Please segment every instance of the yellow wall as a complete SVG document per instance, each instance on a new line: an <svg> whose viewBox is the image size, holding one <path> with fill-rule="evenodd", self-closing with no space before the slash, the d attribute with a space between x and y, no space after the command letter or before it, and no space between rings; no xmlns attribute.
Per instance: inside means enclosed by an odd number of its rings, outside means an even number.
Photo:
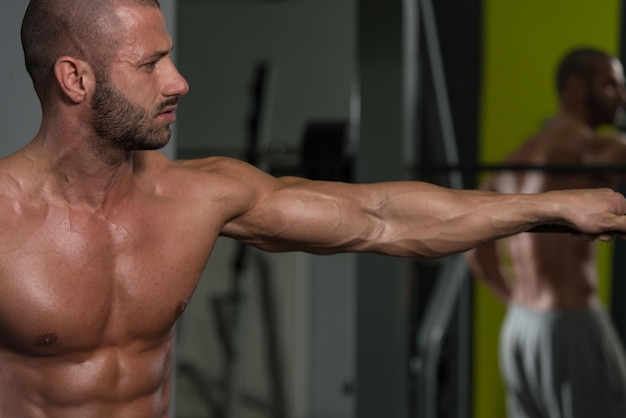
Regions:
<svg viewBox="0 0 626 418"><path fill-rule="evenodd" d="M620 28L620 2L616 0L526 0L522 1L484 0L484 9L482 107L481 112L481 161L485 163L498 163L526 137L535 131L556 109L553 75L559 58L571 47L582 45L599 47L617 54ZM475 292L474 398L474 418L499 418L505 416L504 396L498 372L497 337L505 309L481 284L477 284ZM609 290L610 245L602 245L600 267L602 279L601 295L606 302Z"/></svg>

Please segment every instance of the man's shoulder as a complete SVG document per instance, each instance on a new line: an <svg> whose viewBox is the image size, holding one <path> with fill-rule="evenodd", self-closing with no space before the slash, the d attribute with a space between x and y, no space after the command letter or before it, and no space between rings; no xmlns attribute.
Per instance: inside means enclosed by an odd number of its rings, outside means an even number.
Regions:
<svg viewBox="0 0 626 418"><path fill-rule="evenodd" d="M558 164L565 165L578 163L582 154L593 145L593 141L594 135L593 131L581 130L572 125L560 124L555 123L544 128L536 133L525 141L509 156L509 160L520 163L542 165L551 165Z"/></svg>
<svg viewBox="0 0 626 418"><path fill-rule="evenodd" d="M229 171L246 164L242 161L229 157L217 156L201 157L190 159L171 159L160 152L156 151L143 151L135 153L135 167L140 171L155 173L164 172L170 175L174 172L179 172L191 175L202 173L225 171Z"/></svg>
<svg viewBox="0 0 626 418"><path fill-rule="evenodd" d="M143 156L144 167L139 169L145 172L143 176L153 185L155 190L159 190L163 195L182 197L214 197L227 195L232 196L242 193L249 193L247 189L259 186L264 182L272 181L272 177L253 166L243 161L228 157L214 156L202 158L183 160L171 160L151 154Z"/></svg>
<svg viewBox="0 0 626 418"><path fill-rule="evenodd" d="M257 169L242 161L228 157L215 156L200 158L181 160L172 160L162 157L156 157L151 154L151 170L154 177L163 181L172 181L182 186L181 182L192 182L196 181L205 182L215 180L224 180L227 178L239 178Z"/></svg>

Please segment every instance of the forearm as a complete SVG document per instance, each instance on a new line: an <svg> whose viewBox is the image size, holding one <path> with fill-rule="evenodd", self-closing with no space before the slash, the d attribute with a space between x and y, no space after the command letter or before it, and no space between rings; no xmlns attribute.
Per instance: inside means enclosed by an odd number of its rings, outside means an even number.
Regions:
<svg viewBox="0 0 626 418"><path fill-rule="evenodd" d="M401 188L410 188L410 184L399 186L398 193L392 193L383 216L392 242L409 243L408 250L421 256L436 257L465 250L487 241L513 235L543 224L556 224L568 226L584 234L603 239L610 239L605 231L616 230L623 231L625 220L623 215L625 208L623 195L607 189L555 191L538 194L499 194L490 192L453 190L423 184L416 192L406 191L406 197ZM419 201L427 201L426 206Z"/></svg>
<svg viewBox="0 0 626 418"><path fill-rule="evenodd" d="M407 250L416 255L431 257L437 257L466 250L485 242L526 231L537 225L548 223L564 223L566 208L562 208L557 199L550 196L507 194L499 194L481 191L460 191L426 186L425 190L396 196L386 206L383 217L390 237L388 241L407 244ZM414 207L413 212L404 208Z"/></svg>

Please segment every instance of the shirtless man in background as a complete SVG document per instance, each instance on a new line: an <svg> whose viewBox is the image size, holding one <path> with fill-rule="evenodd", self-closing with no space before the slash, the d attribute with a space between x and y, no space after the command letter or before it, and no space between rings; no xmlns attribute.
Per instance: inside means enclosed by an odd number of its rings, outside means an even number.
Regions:
<svg viewBox="0 0 626 418"><path fill-rule="evenodd" d="M488 287L509 307L500 338L500 367L507 393L509 416L516 418L597 418L626 417L626 365L622 347L608 315L600 305L597 292L596 246L594 242L565 234L522 234L498 242L492 241L468 252L470 265L476 277L484 280ZM613 123L622 111L625 97L623 68L619 60L597 49L576 49L567 54L560 63L556 78L560 106L558 114L541 131L526 142L506 160L506 164L564 166L626 165L626 139L621 135L597 134L596 129L602 125ZM604 187L616 188L624 177L623 173L606 171L580 172L531 170L527 171L501 171L486 181L485 189L506 193L535 193L561 189Z"/></svg>
<svg viewBox="0 0 626 418"><path fill-rule="evenodd" d="M42 124L36 136L22 149L0 161L0 418L167 418L172 384L174 323L186 308L219 235L230 237L268 251L304 251L319 254L353 251L408 257L438 257L468 249L490 239L506 237L546 223L564 224L596 238L609 239L608 231L626 232L626 200L610 189L561 191L530 195L451 190L420 182L390 182L364 185L311 181L299 178L275 178L241 161L217 157L188 161L170 161L157 150L168 142L178 100L189 88L171 61L172 42L157 0L31 0L22 25L22 39L27 68L42 106Z"/></svg>

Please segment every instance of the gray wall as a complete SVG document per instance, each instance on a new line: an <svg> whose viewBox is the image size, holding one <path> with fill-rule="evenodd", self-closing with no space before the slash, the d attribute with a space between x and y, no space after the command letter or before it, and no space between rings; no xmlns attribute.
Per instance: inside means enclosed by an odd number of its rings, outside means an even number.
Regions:
<svg viewBox="0 0 626 418"><path fill-rule="evenodd" d="M0 143L0 156L8 155L27 143L37 133L41 114L40 107L30 80L24 66L19 33L23 14L28 4L28 0L4 0L0 9L0 56L2 56L2 65L0 65L0 113L0 120L2 127L3 137Z"/></svg>
<svg viewBox="0 0 626 418"><path fill-rule="evenodd" d="M343 0L225 1L180 0L179 5L179 65L191 88L188 97L181 101L179 116L180 149L192 148L227 149L239 148L245 137L245 119L248 110L249 88L254 64L260 60L267 60L274 70L273 103L269 128L270 141L295 146L300 139L304 122L314 118L347 118L354 57L354 32L353 1Z"/></svg>

